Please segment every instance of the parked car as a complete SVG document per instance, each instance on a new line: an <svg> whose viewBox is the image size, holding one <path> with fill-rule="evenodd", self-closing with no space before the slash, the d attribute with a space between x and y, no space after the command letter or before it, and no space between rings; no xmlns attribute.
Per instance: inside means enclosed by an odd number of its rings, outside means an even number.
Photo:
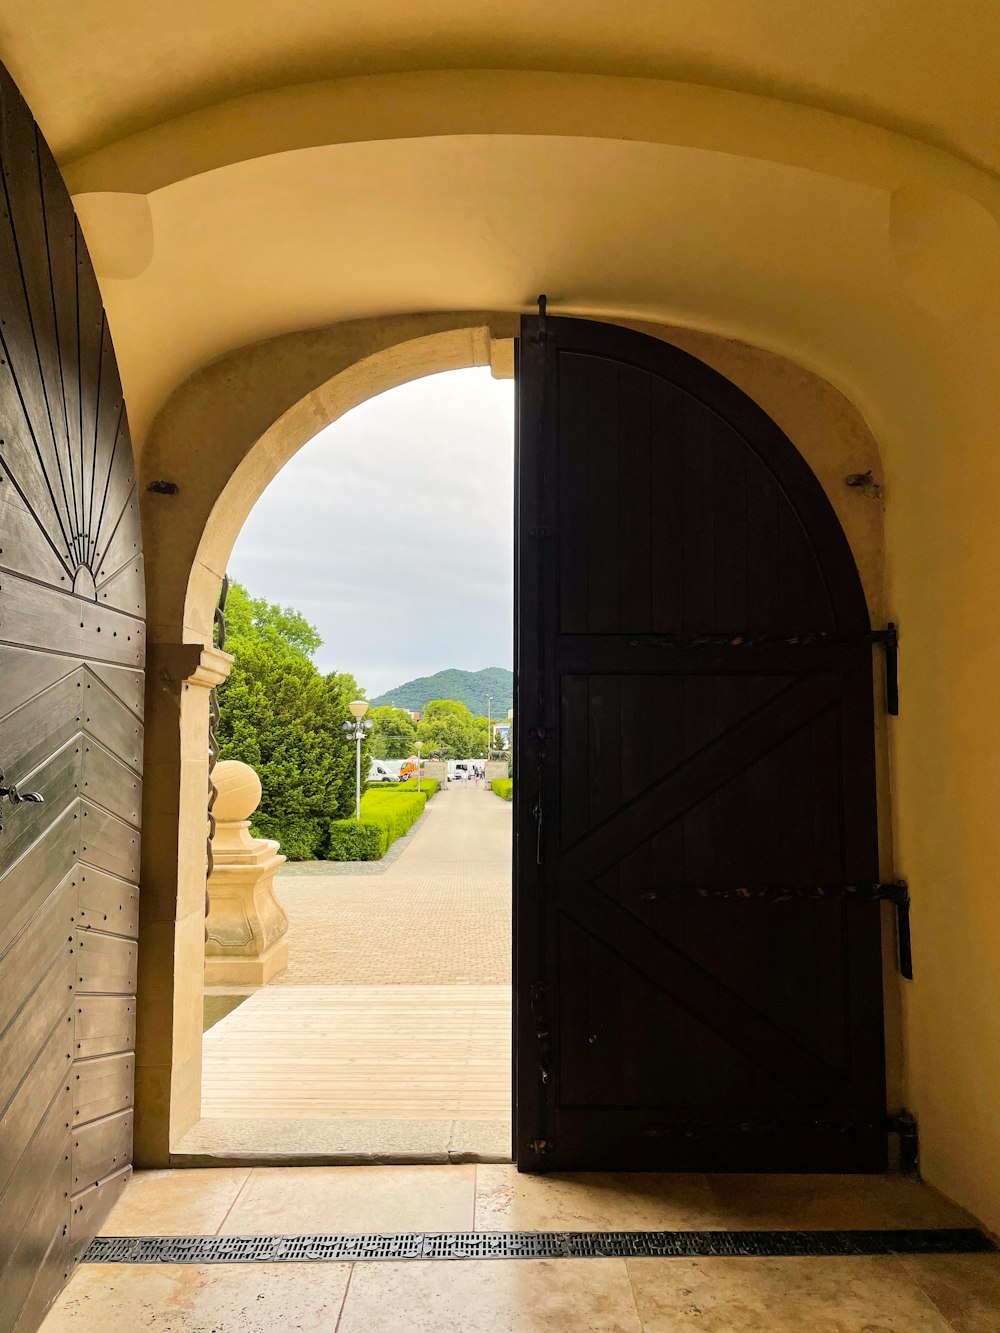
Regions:
<svg viewBox="0 0 1000 1333"><path fill-rule="evenodd" d="M381 761L372 760L367 780L370 783L396 783L400 781L400 777L394 772L384 765Z"/></svg>

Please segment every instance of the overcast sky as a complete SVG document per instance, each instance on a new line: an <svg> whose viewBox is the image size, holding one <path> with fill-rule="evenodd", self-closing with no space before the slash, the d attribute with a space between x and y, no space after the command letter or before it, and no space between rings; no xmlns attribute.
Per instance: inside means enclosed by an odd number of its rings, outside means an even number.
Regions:
<svg viewBox="0 0 1000 1333"><path fill-rule="evenodd" d="M414 677L451 667L512 666L513 381L496 381L486 368L451 372L417 380L365 402L316 436L285 466L255 506L238 540L228 570L255 595L300 609L326 641L315 658L321 670L351 671L371 697Z"/></svg>

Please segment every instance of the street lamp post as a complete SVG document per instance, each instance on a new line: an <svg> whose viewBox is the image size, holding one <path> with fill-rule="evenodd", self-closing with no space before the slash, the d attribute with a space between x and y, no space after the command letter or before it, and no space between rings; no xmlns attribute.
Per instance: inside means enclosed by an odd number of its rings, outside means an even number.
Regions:
<svg viewBox="0 0 1000 1333"><path fill-rule="evenodd" d="M415 741L415 748L417 755L417 791L421 792L421 752L424 743L420 741Z"/></svg>
<svg viewBox="0 0 1000 1333"><path fill-rule="evenodd" d="M361 721L370 706L366 700L356 700L347 705L354 719L353 723L349 721L344 723L342 729L347 737L354 740L356 744L356 820L360 822L361 812L361 744L366 734L372 730L374 723L370 720Z"/></svg>

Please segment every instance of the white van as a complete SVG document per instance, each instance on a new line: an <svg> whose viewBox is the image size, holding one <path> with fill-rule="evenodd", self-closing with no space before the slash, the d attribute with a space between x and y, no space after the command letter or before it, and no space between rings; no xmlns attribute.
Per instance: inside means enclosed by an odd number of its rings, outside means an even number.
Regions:
<svg viewBox="0 0 1000 1333"><path fill-rule="evenodd" d="M370 783L399 783L399 778L398 772L394 772L381 760L372 760L367 780Z"/></svg>

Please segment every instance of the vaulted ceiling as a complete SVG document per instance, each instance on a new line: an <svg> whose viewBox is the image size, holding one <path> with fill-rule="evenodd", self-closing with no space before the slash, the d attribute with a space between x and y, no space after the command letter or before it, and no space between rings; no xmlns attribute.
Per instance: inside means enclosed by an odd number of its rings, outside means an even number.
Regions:
<svg viewBox="0 0 1000 1333"><path fill-rule="evenodd" d="M0 17L0 50L67 174L102 283L138 444L171 390L202 363L236 346L295 329L380 313L465 308L521 309L542 289L565 311L673 320L747 338L793 355L868 401L872 355L918 338L920 319L965 318L992 309L1000 259L1000 98L1000 11L992 0L966 0L946 17L934 3L805 5L799 0L635 0L614 6L589 0L509 0L502 6L432 1L305 0L280 7L257 0L176 0L165 6L126 0L8 0Z"/></svg>

